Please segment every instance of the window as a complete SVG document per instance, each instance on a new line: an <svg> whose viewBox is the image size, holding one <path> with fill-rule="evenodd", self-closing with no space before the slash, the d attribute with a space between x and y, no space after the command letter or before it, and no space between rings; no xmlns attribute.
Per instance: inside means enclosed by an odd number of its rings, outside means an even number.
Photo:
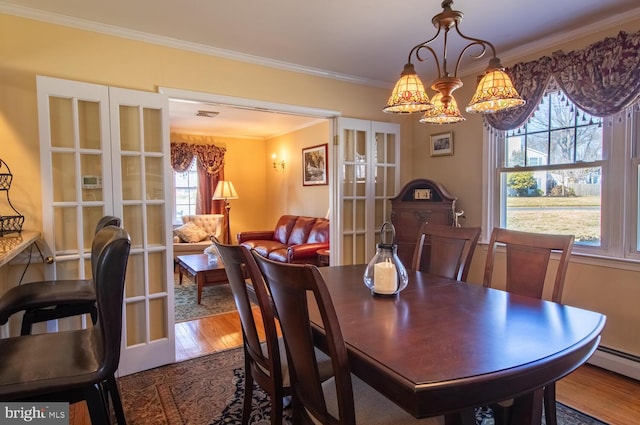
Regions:
<svg viewBox="0 0 640 425"><path fill-rule="evenodd" d="M198 185L197 164L197 158L194 156L193 162L188 170L183 173L174 172L175 201L174 214L174 224L182 224L182 215L194 215L196 212L196 201Z"/></svg>
<svg viewBox="0 0 640 425"><path fill-rule="evenodd" d="M487 228L499 227L532 232L576 235L574 251L616 257L639 258L640 243L638 210L640 169L640 159L637 154L639 111L623 113L610 117L598 118L578 109L559 89L549 89L529 120L519 128L505 132L494 131L490 138L489 157L488 193ZM634 208L623 208L632 204Z"/></svg>

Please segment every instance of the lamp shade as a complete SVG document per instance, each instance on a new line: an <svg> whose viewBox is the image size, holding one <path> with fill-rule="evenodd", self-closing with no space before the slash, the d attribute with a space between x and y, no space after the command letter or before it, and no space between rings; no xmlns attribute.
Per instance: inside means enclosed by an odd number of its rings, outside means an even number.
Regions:
<svg viewBox="0 0 640 425"><path fill-rule="evenodd" d="M470 102L466 109L467 112L476 113L491 113L523 105L526 101L522 99L515 88L509 76L501 69L489 69L482 77Z"/></svg>
<svg viewBox="0 0 640 425"><path fill-rule="evenodd" d="M445 106L442 102L442 93L437 93L432 100L434 108L425 112L424 116L418 121L422 123L435 124L455 123L467 120L462 115L457 105L456 99L452 96L450 98L449 104Z"/></svg>
<svg viewBox="0 0 640 425"><path fill-rule="evenodd" d="M238 195L231 181L222 180L218 181L218 182L212 197L212 199L218 200L221 199L227 200L228 199L238 199Z"/></svg>
<svg viewBox="0 0 640 425"><path fill-rule="evenodd" d="M407 62L399 79L396 83L391 95L388 100L387 104L383 111L387 113L409 113L420 112L433 108L422 82L416 73L413 64Z"/></svg>

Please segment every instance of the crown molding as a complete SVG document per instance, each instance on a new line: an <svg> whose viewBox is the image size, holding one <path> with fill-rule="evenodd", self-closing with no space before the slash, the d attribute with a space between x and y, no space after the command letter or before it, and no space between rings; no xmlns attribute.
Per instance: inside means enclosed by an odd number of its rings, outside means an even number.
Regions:
<svg viewBox="0 0 640 425"><path fill-rule="evenodd" d="M592 24L584 26L574 30L556 33L529 43L524 44L516 48L498 54L503 64L514 64L520 61L524 58L543 51L553 51L565 44L569 40L582 37L596 32L603 31L640 19L640 7L630 11L610 16ZM467 75L481 73L485 70L486 65L475 62L464 68L463 75Z"/></svg>
<svg viewBox="0 0 640 425"><path fill-rule="evenodd" d="M27 7L0 2L0 13L8 14L63 26L139 41L192 52L212 56L289 71L351 83L384 88L388 88L391 83L344 74L276 60L208 46L128 29L49 12L45 12Z"/></svg>
<svg viewBox="0 0 640 425"><path fill-rule="evenodd" d="M387 82L369 79L290 63L194 43L123 28L38 10L22 6L5 3L0 1L0 13L8 14L40 21L89 31L178 49L238 61L345 82L383 88L392 88L395 82ZM574 30L556 33L533 42L527 43L498 55L504 63L510 64L515 63L528 56L545 50L551 51L564 44L569 40L612 28L640 18L640 6L632 11L610 16L592 24L584 26ZM460 76L482 73L487 65L474 62L463 67L460 71Z"/></svg>

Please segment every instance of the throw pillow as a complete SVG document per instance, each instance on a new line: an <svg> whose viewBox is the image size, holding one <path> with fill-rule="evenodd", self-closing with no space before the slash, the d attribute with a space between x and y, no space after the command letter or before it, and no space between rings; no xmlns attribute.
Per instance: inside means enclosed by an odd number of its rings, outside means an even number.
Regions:
<svg viewBox="0 0 640 425"><path fill-rule="evenodd" d="M173 230L174 235L177 235L182 241L190 243L194 243L202 241L208 238L209 236L206 231L201 228L192 222L188 222L183 225Z"/></svg>

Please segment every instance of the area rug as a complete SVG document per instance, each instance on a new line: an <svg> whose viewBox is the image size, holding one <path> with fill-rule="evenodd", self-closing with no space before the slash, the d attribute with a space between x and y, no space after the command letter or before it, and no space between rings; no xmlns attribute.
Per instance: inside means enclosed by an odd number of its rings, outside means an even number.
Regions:
<svg viewBox="0 0 640 425"><path fill-rule="evenodd" d="M126 376L118 379L123 404L128 425L240 425L242 413L242 395L244 383L243 370L243 352L241 347ZM558 425L607 425L597 420L558 402L557 407ZM252 413L250 425L268 425L270 416L269 397L259 388L255 387ZM284 425L292 425L290 411L285 409Z"/></svg>
<svg viewBox="0 0 640 425"><path fill-rule="evenodd" d="M204 287L202 294L201 304L197 304L197 288L194 281L188 275L183 275L182 285L179 284L178 274L176 274L174 283L175 323L182 322L217 314L236 310L235 304L231 290L228 284L224 284Z"/></svg>

